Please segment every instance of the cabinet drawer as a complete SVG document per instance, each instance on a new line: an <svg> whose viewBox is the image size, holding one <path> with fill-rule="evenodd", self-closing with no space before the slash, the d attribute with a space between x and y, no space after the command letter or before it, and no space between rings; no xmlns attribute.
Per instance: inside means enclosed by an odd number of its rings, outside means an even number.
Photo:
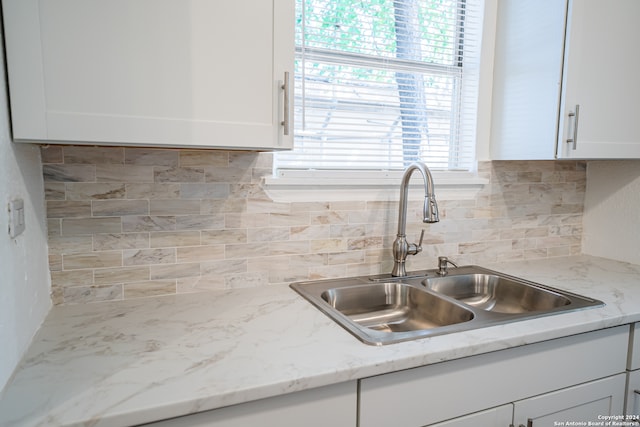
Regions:
<svg viewBox="0 0 640 427"><path fill-rule="evenodd" d="M352 381L260 400L154 423L145 424L150 427L234 427L259 426L298 427L298 426L315 427L331 426L336 427L356 427L356 382Z"/></svg>
<svg viewBox="0 0 640 427"><path fill-rule="evenodd" d="M628 326L617 327L480 355L364 379L360 383L360 427L385 425L404 426L420 426L456 417L554 390L624 372L626 364L628 341Z"/></svg>

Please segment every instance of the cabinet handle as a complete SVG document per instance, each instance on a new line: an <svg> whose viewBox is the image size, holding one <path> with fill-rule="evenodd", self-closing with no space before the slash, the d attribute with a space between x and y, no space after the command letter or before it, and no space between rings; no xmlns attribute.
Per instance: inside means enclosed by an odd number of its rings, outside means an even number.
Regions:
<svg viewBox="0 0 640 427"><path fill-rule="evenodd" d="M572 143L573 145L571 149L576 150L577 146L578 134L579 108L581 107L577 104L576 103L575 112L569 112L568 116L571 117L569 118L574 117L573 136L572 138L569 138L565 141L568 143Z"/></svg>
<svg viewBox="0 0 640 427"><path fill-rule="evenodd" d="M283 127L283 131L284 135L289 135L290 129L290 122L289 118L290 112L290 102L289 97L290 93L289 72L284 72L284 79L283 83L281 87L284 93L284 118L281 124Z"/></svg>

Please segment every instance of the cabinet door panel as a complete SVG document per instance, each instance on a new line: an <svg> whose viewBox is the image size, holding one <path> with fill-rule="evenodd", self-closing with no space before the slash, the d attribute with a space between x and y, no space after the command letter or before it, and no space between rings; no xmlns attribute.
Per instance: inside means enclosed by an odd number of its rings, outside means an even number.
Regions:
<svg viewBox="0 0 640 427"><path fill-rule="evenodd" d="M282 136L280 122L282 118L280 81L293 64L293 1L240 0L229 2L202 0L119 0L97 1L75 0L4 0L7 31L7 51L15 138L116 144L192 146L215 146L237 148L286 147L290 141ZM39 72L24 74L26 66L36 67Z"/></svg>
<svg viewBox="0 0 640 427"><path fill-rule="evenodd" d="M637 80L636 71L640 66L640 52L637 47L637 41L640 37L640 28L637 24L637 18L640 14L640 3L636 0L612 0L605 2L598 0L581 0L570 2L563 84L563 97L558 156L573 158L640 158L640 122L637 118L637 103L640 98L640 85ZM567 115L575 110L576 105L580 106L576 149L565 141L573 135L575 121Z"/></svg>
<svg viewBox="0 0 640 427"><path fill-rule="evenodd" d="M625 374L620 374L615 376L546 394L514 403L514 426L527 425L528 420L532 420L534 426L546 426L561 425L553 423L564 423L569 421L586 423L602 421L600 417L610 415L621 415L623 411L625 380Z"/></svg>

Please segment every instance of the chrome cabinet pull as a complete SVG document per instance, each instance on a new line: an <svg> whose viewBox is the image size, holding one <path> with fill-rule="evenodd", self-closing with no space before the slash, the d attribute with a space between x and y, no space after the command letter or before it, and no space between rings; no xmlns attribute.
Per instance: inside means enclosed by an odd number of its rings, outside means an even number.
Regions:
<svg viewBox="0 0 640 427"><path fill-rule="evenodd" d="M284 135L289 135L290 129L290 121L289 117L290 113L289 97L290 93L289 72L284 72L284 79L283 84L280 86L284 93L284 119L280 122L283 127L283 131Z"/></svg>
<svg viewBox="0 0 640 427"><path fill-rule="evenodd" d="M574 117L573 136L572 138L567 138L566 142L568 143L572 143L573 145L571 149L576 150L577 146L578 134L579 109L580 108L578 104L576 104L575 111L576 112L569 112L568 116L571 117L569 118Z"/></svg>

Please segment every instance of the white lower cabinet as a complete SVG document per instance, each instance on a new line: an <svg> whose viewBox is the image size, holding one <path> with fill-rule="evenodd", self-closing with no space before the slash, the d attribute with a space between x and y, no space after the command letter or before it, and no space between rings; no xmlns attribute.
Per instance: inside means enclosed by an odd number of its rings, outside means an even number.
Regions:
<svg viewBox="0 0 640 427"><path fill-rule="evenodd" d="M602 421L605 416L620 416L624 415L625 385L628 381L627 390L640 389L640 370L627 374L627 356L629 344L629 326L625 325L420 367L260 400L149 424L154 427L241 427L257 425L271 427L420 427L425 426L448 427L535 427L581 425ZM627 397L627 406L639 404Z"/></svg>
<svg viewBox="0 0 640 427"><path fill-rule="evenodd" d="M355 427L357 423L356 419L357 397L357 383L352 381L260 400L154 423L147 425L154 427L243 427L252 426L275 427Z"/></svg>
<svg viewBox="0 0 640 427"><path fill-rule="evenodd" d="M564 389L520 401L514 404L514 427L546 426L591 425L597 425L602 422L606 425L607 416L621 416L623 412L625 379L625 374L620 374L615 376Z"/></svg>
<svg viewBox="0 0 640 427"><path fill-rule="evenodd" d="M622 326L504 350L364 379L360 381L359 412L359 427L416 427L434 424L449 420L445 426L465 426L466 420L457 418L474 413L469 420L481 417L473 424L477 427L509 424L494 424L490 417L499 415L483 412L490 408L498 408L510 403L514 404L514 424L527 426L528 420L549 417L584 417L622 414L629 333L629 326ZM537 426L555 425L539 421Z"/></svg>

